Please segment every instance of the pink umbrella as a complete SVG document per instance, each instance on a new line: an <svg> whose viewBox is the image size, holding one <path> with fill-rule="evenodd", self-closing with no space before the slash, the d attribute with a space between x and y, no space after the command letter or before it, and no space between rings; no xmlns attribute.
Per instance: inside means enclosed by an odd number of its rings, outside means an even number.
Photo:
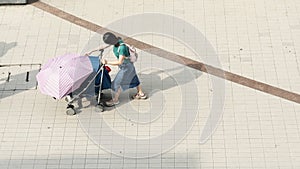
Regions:
<svg viewBox="0 0 300 169"><path fill-rule="evenodd" d="M41 70L36 76L41 93L60 99L66 95L72 92L80 87L80 86L93 71L92 64L87 56L81 56L74 54L68 54L66 55L60 56L52 59L42 66Z"/></svg>

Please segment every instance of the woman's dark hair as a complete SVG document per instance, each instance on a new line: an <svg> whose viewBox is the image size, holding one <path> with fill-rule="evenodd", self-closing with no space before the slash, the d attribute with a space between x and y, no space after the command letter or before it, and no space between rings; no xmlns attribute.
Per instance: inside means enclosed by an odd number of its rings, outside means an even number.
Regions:
<svg viewBox="0 0 300 169"><path fill-rule="evenodd" d="M113 33L109 32L106 32L103 36L103 40L106 44L115 45L118 43L119 39L119 37L116 37Z"/></svg>
<svg viewBox="0 0 300 169"><path fill-rule="evenodd" d="M119 41L118 43L117 43L113 46L118 47L120 46L120 45Z"/></svg>

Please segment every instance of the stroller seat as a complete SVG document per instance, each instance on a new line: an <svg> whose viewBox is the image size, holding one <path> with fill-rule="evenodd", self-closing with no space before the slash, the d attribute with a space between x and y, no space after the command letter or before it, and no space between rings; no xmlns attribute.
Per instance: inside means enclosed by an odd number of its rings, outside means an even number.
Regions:
<svg viewBox="0 0 300 169"><path fill-rule="evenodd" d="M93 68L94 75L96 75L95 82L95 94L99 94L100 87L101 81L101 79L102 71L100 70L101 68L98 56L89 56L89 58L92 64ZM109 72L105 66L103 74L101 90L106 89L110 89L111 87L111 78L109 74Z"/></svg>

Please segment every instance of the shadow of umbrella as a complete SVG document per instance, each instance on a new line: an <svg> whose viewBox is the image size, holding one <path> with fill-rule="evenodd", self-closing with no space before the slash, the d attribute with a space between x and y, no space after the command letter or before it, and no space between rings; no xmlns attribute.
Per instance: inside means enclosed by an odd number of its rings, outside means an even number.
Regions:
<svg viewBox="0 0 300 169"><path fill-rule="evenodd" d="M5 43L7 42L0 42L0 57L4 56L9 50L17 46L17 42Z"/></svg>
<svg viewBox="0 0 300 169"><path fill-rule="evenodd" d="M14 75L8 76L4 78L0 78L0 99L6 98L24 91L29 90L36 90L37 88L37 83L35 79L36 74L40 71L38 70L32 70L30 71Z"/></svg>

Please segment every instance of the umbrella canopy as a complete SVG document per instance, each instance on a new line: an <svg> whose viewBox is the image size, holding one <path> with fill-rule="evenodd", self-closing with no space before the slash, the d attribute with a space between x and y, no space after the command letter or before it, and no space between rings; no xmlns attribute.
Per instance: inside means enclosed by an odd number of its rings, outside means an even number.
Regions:
<svg viewBox="0 0 300 169"><path fill-rule="evenodd" d="M93 68L91 63L89 57L85 56L81 56L74 54L68 54L66 55L60 56L52 59L42 66L41 70L36 76L38 83L39 88L42 93L59 99L79 88L80 86L93 71Z"/></svg>

